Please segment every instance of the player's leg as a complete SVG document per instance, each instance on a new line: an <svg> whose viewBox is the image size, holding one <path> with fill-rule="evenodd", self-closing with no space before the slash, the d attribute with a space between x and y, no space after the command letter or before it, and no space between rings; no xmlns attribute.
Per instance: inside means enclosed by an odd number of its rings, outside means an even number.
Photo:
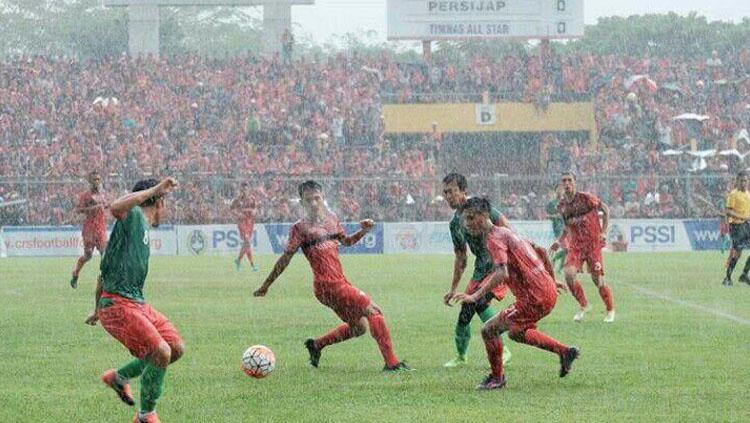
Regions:
<svg viewBox="0 0 750 423"><path fill-rule="evenodd" d="M492 299L502 300L507 292L507 285L501 285L497 289L478 301L475 306L475 310L483 323L485 323L497 314L490 305ZM504 366L509 363L511 356L511 352L507 345L507 340L505 331L502 336L505 344L502 357Z"/></svg>
<svg viewBox="0 0 750 423"><path fill-rule="evenodd" d="M481 332L485 346L487 357L491 367L491 372L476 388L482 390L495 389L499 389L504 387L506 383L504 372L503 357L503 352L504 346L502 338L502 334L508 330L507 322L504 316L513 312L514 306L512 305L496 315L483 324Z"/></svg>
<svg viewBox="0 0 750 423"><path fill-rule="evenodd" d="M332 330L317 338L308 338L304 344L308 351L309 355L309 363L314 367L318 367L321 355L322 349L330 345L348 340L354 337L358 337L362 335L366 332L366 319L362 317L350 323L342 323Z"/></svg>
<svg viewBox="0 0 750 423"><path fill-rule="evenodd" d="M451 368L461 366L466 364L466 356L471 337L471 322L475 313L475 304L462 304L457 320L454 332L454 340L457 356L444 364L444 367Z"/></svg>
<svg viewBox="0 0 750 423"><path fill-rule="evenodd" d="M102 380L109 386L117 392L121 399L130 405L134 404L128 383L129 379L138 377L145 374L155 361L160 364L164 364L164 360L159 361L165 348L171 354L169 346L161 336L144 312L142 306L126 299L103 297L100 301L98 316L104 329L127 348L136 359L131 361L117 370L110 370L103 375ZM153 369L149 377L153 380Z"/></svg>
<svg viewBox="0 0 750 423"><path fill-rule="evenodd" d="M515 311L504 316L506 320L506 326L509 327L509 337L515 341L539 348L559 355L561 365L560 372L560 377L564 377L570 370L573 361L578 357L579 353L577 348L567 346L538 330L536 326L537 322L550 313L554 306L555 302L555 296L550 296L548 303L540 306L532 306L516 303Z"/></svg>
<svg viewBox="0 0 750 423"><path fill-rule="evenodd" d="M71 288L77 288L77 284L80 272L85 264L91 259L93 254L93 249L95 248L95 244L92 240L87 240L88 236L84 237L84 254L78 258L75 266L72 272L72 276L70 282Z"/></svg>
<svg viewBox="0 0 750 423"><path fill-rule="evenodd" d="M587 263L591 274L592 280L597 287L601 298L605 306L607 313L607 315L604 320L605 322L610 323L614 322L615 318L615 312L613 294L611 289L604 279L603 258L602 260L601 249L597 252L592 252L587 258Z"/></svg>
<svg viewBox="0 0 750 423"><path fill-rule="evenodd" d="M250 234L248 237L246 249L246 255L251 266L251 268L254 272L259 270L258 269L254 262L252 250L252 239ZM251 233L252 235L252 230Z"/></svg>
<svg viewBox="0 0 750 423"><path fill-rule="evenodd" d="M725 277L722 283L725 286L729 286L733 285L731 277L734 269L741 256L741 250L737 249L733 246L730 250L728 259L726 265L726 270Z"/></svg>
<svg viewBox="0 0 750 423"><path fill-rule="evenodd" d="M386 324L385 319L380 308L375 304L371 302L366 308L365 313L371 336L373 337L377 344L385 363L383 370L387 372L393 372L408 371L412 369L403 362L399 361L394 352L389 330Z"/></svg>
<svg viewBox="0 0 750 423"><path fill-rule="evenodd" d="M577 280L577 276L581 268L583 263L578 253L569 252L566 259L566 264L564 268L564 275L566 284L569 290L578 303L580 308L578 312L574 315L574 321L579 322L583 319L585 314L590 308L581 283Z"/></svg>

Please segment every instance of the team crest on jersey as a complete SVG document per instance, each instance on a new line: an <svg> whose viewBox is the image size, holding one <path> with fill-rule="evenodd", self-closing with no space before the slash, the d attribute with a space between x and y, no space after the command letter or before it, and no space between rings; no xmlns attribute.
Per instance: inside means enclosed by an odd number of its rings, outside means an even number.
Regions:
<svg viewBox="0 0 750 423"><path fill-rule="evenodd" d="M191 252L196 255L202 254L206 248L206 237L203 231L197 229L192 232L188 240L188 247Z"/></svg>

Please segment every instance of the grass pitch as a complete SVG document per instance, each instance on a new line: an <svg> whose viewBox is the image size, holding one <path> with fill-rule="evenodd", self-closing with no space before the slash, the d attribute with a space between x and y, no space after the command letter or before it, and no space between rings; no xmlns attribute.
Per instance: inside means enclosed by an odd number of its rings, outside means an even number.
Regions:
<svg viewBox="0 0 750 423"><path fill-rule="evenodd" d="M588 277L584 277L586 292L594 309L580 325L571 321L576 307L571 295L561 296L553 313L541 322L540 329L563 342L580 347L583 354L568 377L559 380L557 356L509 341L514 358L507 369L508 389L492 392L474 392L474 387L489 370L475 319L468 367L446 370L441 365L454 355L453 330L459 308L442 306L442 297L450 283L453 256L344 256L345 273L383 308L397 355L418 370L407 374L387 375L381 373L382 363L375 341L369 335L325 349L319 370L308 367L303 339L320 334L339 323L334 314L315 300L311 290L311 273L305 259L298 255L264 299L250 296L271 268L275 257L259 256L260 272L234 271L231 257L153 258L146 288L147 301L170 318L181 332L187 347L185 356L167 372L165 390L157 409L164 422L330 421L409 422L464 421L750 421L750 403L747 396L750 367L750 287L738 283L732 288L721 287L723 257L717 253L631 254L606 256L607 276L615 295L617 322L611 325L603 323L604 307ZM0 380L0 420L16 422L51 422L74 421L127 422L136 410L123 405L98 379L101 372L129 361L129 353L100 328L82 324L92 306L97 259L87 264L76 291L67 285L74 258L0 260L0 356L4 358ZM277 370L265 380L252 380L240 371L241 352L251 344L267 344L277 355ZM511 303L507 299L496 307L496 311ZM132 383L138 399L139 383Z"/></svg>

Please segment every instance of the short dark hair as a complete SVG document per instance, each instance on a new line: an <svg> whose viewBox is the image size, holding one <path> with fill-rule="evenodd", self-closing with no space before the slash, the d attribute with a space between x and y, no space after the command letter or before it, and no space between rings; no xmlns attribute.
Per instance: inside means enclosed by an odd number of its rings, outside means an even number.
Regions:
<svg viewBox="0 0 750 423"><path fill-rule="evenodd" d="M97 170L93 170L88 173L88 177L90 177L96 175L100 175L99 171Z"/></svg>
<svg viewBox="0 0 750 423"><path fill-rule="evenodd" d="M152 178L148 179L142 180L136 183L131 192L137 192L146 190L151 188L159 184L159 180ZM153 205L159 200L160 196L154 196L149 198L139 205L142 207L148 207Z"/></svg>
<svg viewBox="0 0 750 423"><path fill-rule="evenodd" d="M574 181L577 179L575 173L574 173L571 171L565 171L561 173L561 177L564 176L571 176Z"/></svg>
<svg viewBox="0 0 750 423"><path fill-rule="evenodd" d="M460 208L460 213L462 214L468 211L473 211L490 214L492 207L491 203L487 198L483 197L472 197L467 200Z"/></svg>
<svg viewBox="0 0 750 423"><path fill-rule="evenodd" d="M304 192L310 190L322 192L322 187L318 182L311 180L307 180L298 186L298 193L300 198L302 198Z"/></svg>
<svg viewBox="0 0 750 423"><path fill-rule="evenodd" d="M457 173L450 173L444 177L442 181L443 184L455 183L461 191L465 192L468 186L466 177L461 174Z"/></svg>
<svg viewBox="0 0 750 423"><path fill-rule="evenodd" d="M738 172L736 176L737 180L738 179L742 177L748 176L748 172L745 170L741 170L743 171Z"/></svg>

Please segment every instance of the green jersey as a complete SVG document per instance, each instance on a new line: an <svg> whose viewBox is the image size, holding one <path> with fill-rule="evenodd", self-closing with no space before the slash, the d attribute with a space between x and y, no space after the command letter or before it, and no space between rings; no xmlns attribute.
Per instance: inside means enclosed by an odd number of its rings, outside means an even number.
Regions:
<svg viewBox="0 0 750 423"><path fill-rule="evenodd" d="M472 280L480 281L487 275L493 271L494 267L492 259L486 246L485 240L481 237L475 237L468 233L461 223L458 212L456 212L449 225L452 239L455 250L466 250L466 244L475 256L474 269ZM492 222L496 225L498 224L502 214L499 210L492 208L490 215Z"/></svg>
<svg viewBox="0 0 750 423"><path fill-rule="evenodd" d="M150 253L149 238L149 225L140 207L136 206L127 214L126 218L116 222L113 229L103 258L100 267L102 278L102 288L105 292L119 295L141 303L145 302L142 291L148 271L148 265Z"/></svg>
<svg viewBox="0 0 750 423"><path fill-rule="evenodd" d="M556 198L552 200L547 204L546 212L549 216L552 223L553 230L554 236L557 240L561 236L564 230L564 222L557 209L557 206L560 200Z"/></svg>

